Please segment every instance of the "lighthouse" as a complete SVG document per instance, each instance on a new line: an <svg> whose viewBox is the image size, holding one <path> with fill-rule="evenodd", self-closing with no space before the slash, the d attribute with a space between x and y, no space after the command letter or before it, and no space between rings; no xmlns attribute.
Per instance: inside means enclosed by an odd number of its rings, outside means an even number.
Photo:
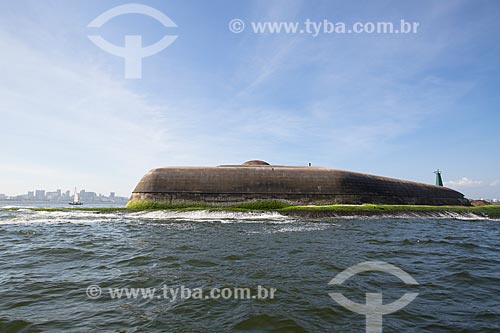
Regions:
<svg viewBox="0 0 500 333"><path fill-rule="evenodd" d="M443 182L441 174L441 172L438 168L434 173L436 174L436 181L435 185L438 186L443 186Z"/></svg>

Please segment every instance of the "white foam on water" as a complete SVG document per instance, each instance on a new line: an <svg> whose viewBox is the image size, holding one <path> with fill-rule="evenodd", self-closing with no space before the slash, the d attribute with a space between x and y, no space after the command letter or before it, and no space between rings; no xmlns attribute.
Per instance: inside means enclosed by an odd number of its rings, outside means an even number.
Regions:
<svg viewBox="0 0 500 333"><path fill-rule="evenodd" d="M469 221L500 221L500 220L467 212L462 212L458 213L458 212L445 211L443 212L425 212L424 214L414 213L405 213L394 215L380 215L379 218L394 218L399 219L418 218L447 219L451 219Z"/></svg>
<svg viewBox="0 0 500 333"><path fill-rule="evenodd" d="M73 217L77 218L81 217L85 218L90 217L113 218L118 216L118 214L114 213L104 213L92 211L66 210L68 211L37 211L38 214L42 216L61 217Z"/></svg>
<svg viewBox="0 0 500 333"><path fill-rule="evenodd" d="M341 220L367 220L390 219L451 219L469 221L500 221L500 219L497 219L471 213L461 212L463 213L451 212L413 212L408 212L404 213L385 214L375 215L357 215L324 217L318 219L326 220L324 219Z"/></svg>
<svg viewBox="0 0 500 333"><path fill-rule="evenodd" d="M168 219L198 221L196 220L205 221L219 221L222 223L233 223L236 221L249 221L256 222L259 220L284 221L291 221L289 217L282 215L276 212L243 212L221 211L198 210L190 211L169 211L164 210L160 211L153 211L137 212L126 214L127 218L141 219L160 220Z"/></svg>
<svg viewBox="0 0 500 333"><path fill-rule="evenodd" d="M443 212L445 213L440 213L440 218L449 218L461 220L485 220L500 221L500 219L494 219L472 213L465 213L447 212Z"/></svg>
<svg viewBox="0 0 500 333"><path fill-rule="evenodd" d="M248 234L271 234L282 233L303 232L320 231L325 230L337 225L332 223L309 223L307 224L295 225L291 225L281 226L269 228L270 227L265 227L261 230L254 230L246 232Z"/></svg>
<svg viewBox="0 0 500 333"><path fill-rule="evenodd" d="M98 213L90 211L80 211L76 210L66 211L45 211L33 210L24 207L21 209L11 211L14 216L7 220L0 222L3 224L18 224L37 223L50 224L73 223L81 224L84 223L91 223L104 222L118 219L122 216L112 213Z"/></svg>
<svg viewBox="0 0 500 333"><path fill-rule="evenodd" d="M201 210L187 211L162 210L158 211L124 212L107 212L103 213L96 211L62 210L47 211L39 210L34 210L25 207L11 211L15 216L7 220L2 221L3 224L38 223L49 223L53 224L60 223L92 223L116 221L124 221L132 223L136 222L159 221L197 222L195 221L214 222L227 224L236 223L290 223L296 221L296 219L274 212L242 212Z"/></svg>
<svg viewBox="0 0 500 333"><path fill-rule="evenodd" d="M15 216L9 216L9 219L3 219L0 223L5 224L28 223L91 223L121 221L133 223L137 221L164 221L168 220L192 222L200 221L227 224L250 223L285 224L305 222L303 220L320 220L324 221L353 220L400 219L452 219L468 221L500 221L500 219L494 219L471 213L441 212L410 213L392 214L372 216L353 215L349 216L324 217L319 219L295 217L283 215L276 212L249 212L227 211L196 210L188 211L163 210L153 211L127 212L122 211L116 212L83 211L77 210L67 210L41 211L23 207L14 208L8 212Z"/></svg>

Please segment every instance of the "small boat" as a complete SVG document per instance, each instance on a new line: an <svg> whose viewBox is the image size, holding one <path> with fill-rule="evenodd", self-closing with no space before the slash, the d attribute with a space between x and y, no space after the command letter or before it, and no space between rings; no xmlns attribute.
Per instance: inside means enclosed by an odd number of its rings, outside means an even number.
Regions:
<svg viewBox="0 0 500 333"><path fill-rule="evenodd" d="M79 201L79 197L75 187L74 195L73 197L73 201L68 203L70 204L68 205L83 205L83 203Z"/></svg>

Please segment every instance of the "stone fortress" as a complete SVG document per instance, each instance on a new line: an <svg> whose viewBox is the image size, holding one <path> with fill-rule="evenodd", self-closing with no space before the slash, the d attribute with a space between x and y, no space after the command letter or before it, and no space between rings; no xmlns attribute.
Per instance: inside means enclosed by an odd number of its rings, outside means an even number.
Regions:
<svg viewBox="0 0 500 333"><path fill-rule="evenodd" d="M165 167L153 169L143 176L134 190L129 202L144 201L151 201L169 204L208 204L221 206L260 201L278 200L294 205L370 204L431 205L469 205L469 201L460 192L444 187L354 172L321 167L303 166L287 166L271 165L265 161L254 160L238 165L223 165L215 167Z"/></svg>

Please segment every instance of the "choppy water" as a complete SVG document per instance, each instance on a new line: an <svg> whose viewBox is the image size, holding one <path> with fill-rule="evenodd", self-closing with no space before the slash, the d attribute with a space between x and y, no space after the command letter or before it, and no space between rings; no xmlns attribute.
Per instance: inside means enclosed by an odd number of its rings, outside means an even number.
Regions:
<svg viewBox="0 0 500 333"><path fill-rule="evenodd" d="M406 292L418 292L419 296L403 310L384 316L384 332L500 332L500 221L470 218L464 219L438 218L364 218L305 220L270 214L186 212L97 213L87 212L39 212L26 209L11 211L0 209L0 332L365 332L365 317L345 309L329 297L328 293L339 292L356 302L363 303L367 292L383 292L385 303L392 302ZM86 287L96 283L103 288L180 286L209 288L262 286L277 289L274 300L215 300L113 299L104 296L96 300L86 297ZM364 273L351 278L343 286L329 286L328 282L341 271L357 263L376 260L388 262L406 271L419 282L419 286L408 286L392 275L378 272Z"/></svg>

